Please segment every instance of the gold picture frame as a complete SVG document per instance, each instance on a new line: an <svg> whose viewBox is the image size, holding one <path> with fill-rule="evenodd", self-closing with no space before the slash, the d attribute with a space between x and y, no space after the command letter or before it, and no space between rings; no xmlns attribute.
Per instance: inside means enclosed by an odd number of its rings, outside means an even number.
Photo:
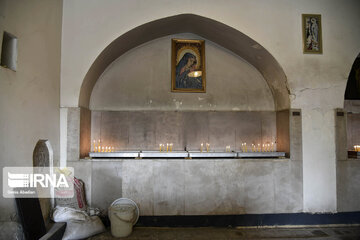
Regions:
<svg viewBox="0 0 360 240"><path fill-rule="evenodd" d="M172 74L171 83L171 92L195 92L202 93L206 92L206 83L205 60L205 40L194 40L176 39L172 39L171 74Z"/></svg>
<svg viewBox="0 0 360 240"><path fill-rule="evenodd" d="M322 54L323 50L322 41L322 34L321 19L321 15L319 14L302 14L302 19L303 41L303 53L305 53Z"/></svg>

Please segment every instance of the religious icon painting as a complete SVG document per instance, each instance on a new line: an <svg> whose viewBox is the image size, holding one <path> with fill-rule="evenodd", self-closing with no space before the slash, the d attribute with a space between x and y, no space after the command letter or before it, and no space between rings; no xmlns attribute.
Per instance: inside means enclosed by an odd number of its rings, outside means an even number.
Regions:
<svg viewBox="0 0 360 240"><path fill-rule="evenodd" d="M321 15L313 14L302 14L302 18L303 38L303 52L305 53L309 53L322 54L322 42L321 21Z"/></svg>
<svg viewBox="0 0 360 240"><path fill-rule="evenodd" d="M171 74L172 74L171 91L174 92L196 92L200 93L206 91L205 64L205 44L204 40L192 40L176 39L172 39Z"/></svg>

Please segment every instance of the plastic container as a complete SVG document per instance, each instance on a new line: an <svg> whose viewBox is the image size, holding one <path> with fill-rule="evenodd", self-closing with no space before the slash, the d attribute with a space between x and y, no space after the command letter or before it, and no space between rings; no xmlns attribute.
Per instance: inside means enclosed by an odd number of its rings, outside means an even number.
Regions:
<svg viewBox="0 0 360 240"><path fill-rule="evenodd" d="M108 215L109 213L109 217L111 224L111 232L114 237L125 237L129 236L132 232L133 225L137 222L139 215L139 210L135 202L129 199L121 198L114 201L109 208Z"/></svg>

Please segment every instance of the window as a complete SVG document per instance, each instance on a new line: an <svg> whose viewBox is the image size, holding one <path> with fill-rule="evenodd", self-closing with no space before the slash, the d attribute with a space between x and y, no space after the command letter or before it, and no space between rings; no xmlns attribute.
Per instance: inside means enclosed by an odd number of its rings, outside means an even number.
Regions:
<svg viewBox="0 0 360 240"><path fill-rule="evenodd" d="M0 65L2 66L10 69L16 71L17 53L17 38L13 35L4 31L2 44L1 57L1 61Z"/></svg>

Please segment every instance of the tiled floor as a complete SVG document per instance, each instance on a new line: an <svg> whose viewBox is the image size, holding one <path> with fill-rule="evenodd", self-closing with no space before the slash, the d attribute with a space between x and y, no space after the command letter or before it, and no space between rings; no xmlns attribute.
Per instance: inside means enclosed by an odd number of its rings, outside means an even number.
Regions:
<svg viewBox="0 0 360 240"><path fill-rule="evenodd" d="M352 226L350 227L322 227L300 228L211 228L213 227L205 228L165 228L143 227L135 227L132 234L129 237L120 239L132 240L182 240L180 239L189 240L213 240L258 239L303 239L321 240L328 239L336 239L347 240L360 239L360 226ZM112 237L110 231L94 236L88 239L95 240L102 240L119 239Z"/></svg>

